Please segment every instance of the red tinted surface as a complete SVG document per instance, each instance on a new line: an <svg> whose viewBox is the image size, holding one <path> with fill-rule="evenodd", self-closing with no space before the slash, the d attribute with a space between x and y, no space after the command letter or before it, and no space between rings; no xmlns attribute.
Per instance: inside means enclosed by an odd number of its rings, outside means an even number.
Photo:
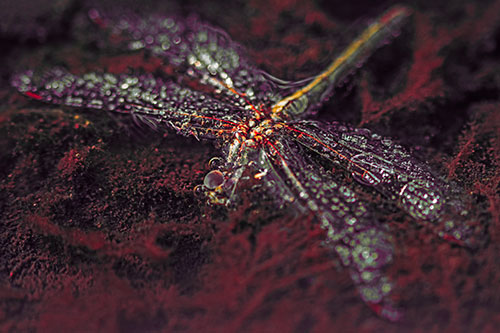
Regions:
<svg viewBox="0 0 500 333"><path fill-rule="evenodd" d="M376 52L358 73L350 77L318 114L318 119L346 121L397 139L443 175L460 184L471 195L470 208L482 234L480 247L475 252L444 242L376 194L364 192L377 218L388 223L395 240L396 257L390 273L397 286L395 294L406 314L400 323L389 323L377 317L360 299L348 274L330 251L320 245L324 234L309 216L294 216L273 206L272 199L252 191L250 183L240 190L245 202L233 211L208 206L192 192L209 170L207 162L219 153L212 145L169 133L154 132L103 112L62 109L27 100L7 85L12 71L64 63L71 71L80 73L102 67L116 73L131 67L170 73L159 61L148 56L103 52L92 41L99 34L82 23L80 4L63 0L58 8L41 7L28 15L13 2L10 12L20 17L41 17L40 24L52 27L38 40L36 31L2 28L2 59L0 100L0 330L81 331L338 331L492 331L500 325L500 223L498 191L500 176L500 1L447 3L419 1L411 19L396 40ZM196 11L246 46L253 61L273 75L287 79L300 79L316 74L373 18L393 3L388 1L375 7L371 1L351 2L255 0L250 2L166 4L153 2L149 7L186 13Z"/></svg>

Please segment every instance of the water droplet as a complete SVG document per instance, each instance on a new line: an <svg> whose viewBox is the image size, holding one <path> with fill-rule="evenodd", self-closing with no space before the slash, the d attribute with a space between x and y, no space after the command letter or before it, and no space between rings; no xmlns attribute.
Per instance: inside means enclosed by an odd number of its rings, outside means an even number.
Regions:
<svg viewBox="0 0 500 333"><path fill-rule="evenodd" d="M214 189L223 184L225 179L223 173L218 170L214 170L210 172L205 176L203 183L206 187L210 189Z"/></svg>

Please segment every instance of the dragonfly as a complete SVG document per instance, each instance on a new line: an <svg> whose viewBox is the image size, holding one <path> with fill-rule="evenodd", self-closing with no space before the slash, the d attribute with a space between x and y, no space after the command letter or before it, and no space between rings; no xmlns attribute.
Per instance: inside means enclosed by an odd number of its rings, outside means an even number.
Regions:
<svg viewBox="0 0 500 333"><path fill-rule="evenodd" d="M12 84L19 92L32 99L53 104L123 113L156 129L162 128L182 135L215 142L222 156L211 160L212 169L197 189L205 194L210 204L233 206L238 202L238 185L246 179L243 175L250 173L275 200L278 206L303 214L312 214L325 231L324 245L332 249L348 271L363 301L380 316L391 321L399 320L402 313L391 297L395 286L386 273L394 257L394 247L388 227L373 217L368 205L358 198L356 191L336 176L340 171L371 191L380 193L418 222L432 226L439 237L467 247L472 229L465 223L467 211L451 185L433 173L425 163L419 161L398 143L365 129L335 122L323 122L309 119L332 94L335 87L358 69L375 50L395 37L411 14L411 9L396 5L378 17L319 74L306 80L292 82L280 80L257 68L245 54L245 50L222 30L204 22L196 14L186 18L157 14L144 17L134 13L102 13L96 9L89 10L90 19L120 40L127 52L146 51L162 59L164 65L175 69L169 76L135 71L119 74L92 72L78 76L59 66L42 72L28 70L13 76Z"/></svg>

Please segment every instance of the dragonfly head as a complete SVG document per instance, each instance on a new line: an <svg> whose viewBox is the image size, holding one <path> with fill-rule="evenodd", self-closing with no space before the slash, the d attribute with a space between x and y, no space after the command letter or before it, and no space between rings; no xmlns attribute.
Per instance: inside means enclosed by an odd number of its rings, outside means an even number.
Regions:
<svg viewBox="0 0 500 333"><path fill-rule="evenodd" d="M209 205L227 205L229 201L228 197L225 190L226 177L222 171L216 170L212 170L206 175L204 179L203 184L197 185L194 189L195 195L206 198Z"/></svg>
<svg viewBox="0 0 500 333"><path fill-rule="evenodd" d="M203 184L196 186L194 190L197 195L203 196L207 198L208 204L223 205L227 205L228 201L225 189L226 185L227 173L223 169L223 160L217 157L213 157L209 162L209 167L213 169L204 176Z"/></svg>
<svg viewBox="0 0 500 333"><path fill-rule="evenodd" d="M221 205L228 206L235 201L235 192L234 194L235 182L234 178L236 174L239 176L240 172L237 171L240 169L229 169L224 167L224 161L220 158L217 157L210 160L209 165L213 170L207 173L202 184L195 187L195 194L203 196L207 199L207 203L211 205Z"/></svg>

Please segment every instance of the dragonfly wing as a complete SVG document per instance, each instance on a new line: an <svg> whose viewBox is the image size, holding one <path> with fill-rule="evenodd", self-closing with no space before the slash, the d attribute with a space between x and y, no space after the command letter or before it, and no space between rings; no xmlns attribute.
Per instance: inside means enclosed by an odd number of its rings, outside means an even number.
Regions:
<svg viewBox="0 0 500 333"><path fill-rule="evenodd" d="M351 275L363 299L381 315L391 320L397 320L399 316L390 299L392 284L384 272L393 257L393 245L387 229L372 218L366 208L349 188L336 182L335 177L309 157L302 146L293 141L277 139L273 144L269 141L267 147L261 150L259 163L264 175L264 181L273 195L282 203L288 203L295 207L302 212L311 212L316 216L327 233L327 245L333 248L339 256L343 264L348 267Z"/></svg>
<svg viewBox="0 0 500 333"><path fill-rule="evenodd" d="M466 245L470 241L471 230L464 222L465 209L454 193L454 189L444 181L434 176L428 166L418 161L407 152L402 146L367 129L361 129L338 123L321 123L309 121L301 121L289 125L288 130L297 142L311 150L315 151L322 160L331 162L333 166L338 165L350 172L357 181L367 186L372 187L383 194L414 218L427 224L441 237Z"/></svg>
<svg viewBox="0 0 500 333"><path fill-rule="evenodd" d="M205 138L220 138L230 133L240 120L240 114L249 112L215 99L208 94L183 87L172 81L156 78L150 74L125 74L115 75L107 73L88 73L81 76L76 76L60 68L55 68L38 75L28 71L14 76L11 84L26 96L42 101L55 104L127 113L149 124L165 125L175 129L181 134L188 135L192 134ZM242 112L232 112L236 109Z"/></svg>
<svg viewBox="0 0 500 333"><path fill-rule="evenodd" d="M231 39L225 32L202 21L195 14L185 18L156 14L141 16L130 12L124 13L107 13L100 16L99 12L93 11L94 20L97 16L100 22L104 22L114 34L122 36L126 41L128 48L132 50L147 49L155 55L165 60L166 64L174 66L177 72L193 78L203 84L214 87L220 94L236 103L243 105L250 103L256 104L262 101L268 101L273 94L274 84L262 71L258 70L246 56L242 47Z"/></svg>

